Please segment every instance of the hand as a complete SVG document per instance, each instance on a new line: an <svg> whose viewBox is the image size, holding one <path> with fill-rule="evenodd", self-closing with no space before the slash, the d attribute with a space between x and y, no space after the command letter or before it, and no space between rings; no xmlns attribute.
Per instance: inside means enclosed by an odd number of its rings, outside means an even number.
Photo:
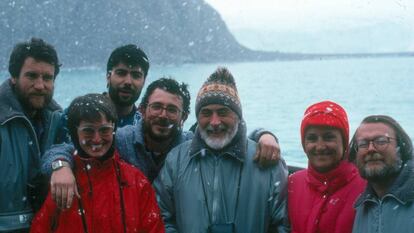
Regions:
<svg viewBox="0 0 414 233"><path fill-rule="evenodd" d="M256 152L254 157L254 161L259 162L259 165L263 167L274 165L280 160L280 148L278 143L274 137L273 135L267 133L265 134L264 134L260 137L257 145Z"/></svg>
<svg viewBox="0 0 414 233"><path fill-rule="evenodd" d="M54 171L51 176L51 182L50 180L51 189L51 193L52 197L59 209L71 208L73 197L75 195L80 198L77 188L76 181L72 171L69 167L63 167L58 170Z"/></svg>

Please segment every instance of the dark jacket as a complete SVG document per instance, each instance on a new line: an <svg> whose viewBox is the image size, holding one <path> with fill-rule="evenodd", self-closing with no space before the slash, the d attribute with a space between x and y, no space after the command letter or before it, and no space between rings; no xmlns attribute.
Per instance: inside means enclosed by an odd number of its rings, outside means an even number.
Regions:
<svg viewBox="0 0 414 233"><path fill-rule="evenodd" d="M114 156L104 161L100 161L94 158L85 159L75 155L75 174L81 198L81 201L76 197L70 209L62 211L59 210L49 194L45 203L35 217L32 224L31 233L49 233L53 232L60 233L84 232L84 227L82 223L82 217L79 213L79 200L82 204L86 226L89 233L102 233L123 232L125 222L126 232L132 232L161 233L165 232L164 227L156 201L155 193L151 185L145 177L139 170L120 160L117 152L115 151Z"/></svg>
<svg viewBox="0 0 414 233"><path fill-rule="evenodd" d="M195 233L205 233L210 224L222 224L234 222L236 232L242 233L289 232L286 204L287 188L287 170L283 159L275 166L262 169L252 160L256 149L256 143L246 138L245 133L240 127L236 138L224 151L216 152L208 149L197 132L192 141L185 142L172 150L168 155L164 166L154 183L156 189L158 202L166 225L166 232Z"/></svg>
<svg viewBox="0 0 414 233"><path fill-rule="evenodd" d="M55 142L55 136L61 114L59 106L53 100L42 113L43 127L44 133L39 143L34 127L28 117L25 115L19 102L13 91L9 80L7 80L0 85L0 194L0 231L5 230L28 228L33 212L33 207L39 206L44 198L42 194L47 186L47 181L40 175L41 154Z"/></svg>
<svg viewBox="0 0 414 233"><path fill-rule="evenodd" d="M414 232L414 167L413 160L408 160L407 162L387 193L382 198L378 199L373 189L368 183L367 188L355 204L356 214L353 229L353 233L409 233Z"/></svg>

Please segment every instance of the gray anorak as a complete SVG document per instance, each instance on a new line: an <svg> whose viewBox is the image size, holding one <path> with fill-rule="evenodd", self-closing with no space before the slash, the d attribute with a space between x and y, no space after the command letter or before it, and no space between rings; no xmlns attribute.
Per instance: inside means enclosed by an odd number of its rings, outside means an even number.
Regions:
<svg viewBox="0 0 414 233"><path fill-rule="evenodd" d="M200 138L198 131L192 141L185 142L172 150L167 157L165 164L154 183L157 194L157 198L164 220L167 232L194 233L206 233L209 225L234 222L236 232L241 233L282 232L289 232L286 204L287 190L287 170L284 160L279 161L276 166L261 169L253 160L256 148L256 143L245 137L244 123L240 123L239 131L233 141L225 150L220 152L209 150ZM238 192L239 181L241 186Z"/></svg>
<svg viewBox="0 0 414 233"><path fill-rule="evenodd" d="M353 229L353 233L409 233L414 232L414 167L413 160L408 160L404 165L400 173L386 195L379 199L378 198L370 185L368 183L366 190L360 197L355 204L356 214Z"/></svg>

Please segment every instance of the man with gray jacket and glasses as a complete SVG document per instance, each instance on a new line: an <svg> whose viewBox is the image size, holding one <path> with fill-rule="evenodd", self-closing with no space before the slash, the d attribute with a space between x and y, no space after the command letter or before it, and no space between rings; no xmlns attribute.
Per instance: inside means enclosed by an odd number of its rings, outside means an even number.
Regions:
<svg viewBox="0 0 414 233"><path fill-rule="evenodd" d="M397 121L388 116L378 115L366 117L356 131L351 143L350 159L356 161L361 176L368 181L368 185L355 204L356 210L356 215L353 228L353 233L369 233L373 232L390 233L408 233L414 231L414 167L412 158L413 154L413 148L411 139Z"/></svg>

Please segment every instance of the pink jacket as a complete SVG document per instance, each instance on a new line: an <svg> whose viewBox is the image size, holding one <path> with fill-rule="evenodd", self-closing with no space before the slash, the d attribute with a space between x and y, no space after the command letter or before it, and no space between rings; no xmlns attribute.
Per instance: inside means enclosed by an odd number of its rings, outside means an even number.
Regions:
<svg viewBox="0 0 414 233"><path fill-rule="evenodd" d="M292 230L291 233L351 233L352 229L355 212L353 205L357 198L364 190L366 183L359 175L357 168L352 164L344 160L336 169L325 174L319 173L309 166L309 168L295 173L289 177L288 192L288 212Z"/></svg>

